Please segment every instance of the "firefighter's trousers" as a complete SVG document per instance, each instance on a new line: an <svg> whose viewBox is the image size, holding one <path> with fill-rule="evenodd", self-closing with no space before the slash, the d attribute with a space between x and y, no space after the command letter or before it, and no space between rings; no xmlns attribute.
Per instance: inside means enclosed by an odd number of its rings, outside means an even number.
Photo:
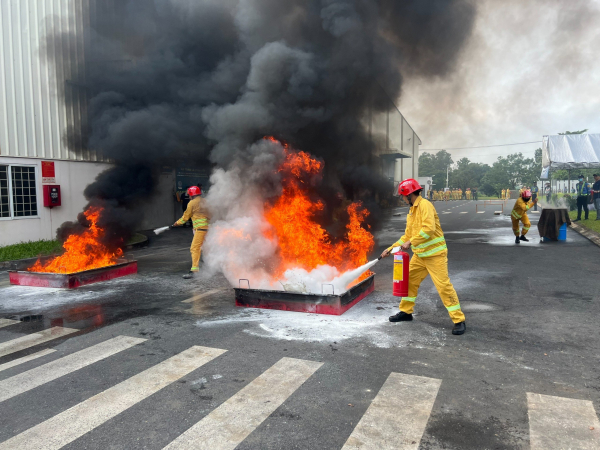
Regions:
<svg viewBox="0 0 600 450"><path fill-rule="evenodd" d="M202 245L206 234L207 230L198 229L194 231L194 235L190 249L191 253L192 261L192 266L190 270L193 272L199 271L199 261L200 261Z"/></svg>
<svg viewBox="0 0 600 450"><path fill-rule="evenodd" d="M399 306L400 310L408 314L412 314L414 309L416 299L421 282L425 279L429 273L444 305L447 309L451 319L455 323L459 323L465 321L465 317L461 309L458 297L448 275L448 266L447 251L443 251L438 254L430 257L421 258L414 254L411 259L409 267L409 278L408 297L403 297Z"/></svg>
<svg viewBox="0 0 600 450"><path fill-rule="evenodd" d="M511 216L512 224L512 228L515 235L516 236L522 235L526 235L530 228L531 224L527 214L524 213L521 218L522 219L516 219L515 217ZM519 226L519 222L523 223L522 231L520 233Z"/></svg>

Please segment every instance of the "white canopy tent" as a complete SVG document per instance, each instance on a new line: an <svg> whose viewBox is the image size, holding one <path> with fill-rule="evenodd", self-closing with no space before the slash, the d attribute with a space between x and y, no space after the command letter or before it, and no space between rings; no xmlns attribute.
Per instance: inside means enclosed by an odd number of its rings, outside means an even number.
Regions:
<svg viewBox="0 0 600 450"><path fill-rule="evenodd" d="M542 146L542 178L548 178L548 173L550 168L557 169L567 169L600 168L600 134L575 134L571 135L558 135L544 136Z"/></svg>

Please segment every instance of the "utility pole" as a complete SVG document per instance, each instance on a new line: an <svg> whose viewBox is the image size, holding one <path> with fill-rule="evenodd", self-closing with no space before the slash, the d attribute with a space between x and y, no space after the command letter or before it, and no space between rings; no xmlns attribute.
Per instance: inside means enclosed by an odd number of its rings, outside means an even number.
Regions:
<svg viewBox="0 0 600 450"><path fill-rule="evenodd" d="M446 189L450 188L449 187L449 165L447 165L447 172L446 185Z"/></svg>

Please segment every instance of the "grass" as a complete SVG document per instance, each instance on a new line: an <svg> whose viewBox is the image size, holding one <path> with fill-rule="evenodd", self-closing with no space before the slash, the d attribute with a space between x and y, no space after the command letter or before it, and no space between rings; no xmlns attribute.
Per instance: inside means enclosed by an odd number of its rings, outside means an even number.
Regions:
<svg viewBox="0 0 600 450"><path fill-rule="evenodd" d="M59 252L62 248L62 244L56 240L41 240L37 241L24 242L0 247L0 262L29 258L31 258L42 255L47 255Z"/></svg>
<svg viewBox="0 0 600 450"><path fill-rule="evenodd" d="M135 233L129 240L127 243L127 245L131 245L146 241L147 239L148 238L144 235L140 233Z"/></svg>
<svg viewBox="0 0 600 450"><path fill-rule="evenodd" d="M583 220L586 212L582 211L582 220L576 223L581 226L590 230L600 233L600 221L596 221L597 213L596 211L589 211L589 220ZM569 211L569 215L572 221L577 218L577 211Z"/></svg>

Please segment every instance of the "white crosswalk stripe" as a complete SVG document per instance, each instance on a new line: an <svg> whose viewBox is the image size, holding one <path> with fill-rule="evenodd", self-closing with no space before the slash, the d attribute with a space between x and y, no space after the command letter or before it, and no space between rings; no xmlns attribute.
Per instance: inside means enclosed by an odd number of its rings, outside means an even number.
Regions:
<svg viewBox="0 0 600 450"><path fill-rule="evenodd" d="M21 323L17 320L7 319L5 318L0 318L0 328L19 323Z"/></svg>
<svg viewBox="0 0 600 450"><path fill-rule="evenodd" d="M289 358L282 359L195 425L190 428L171 443L163 450L182 450L193 449L220 450L233 449L239 444L272 413L320 367L322 363Z"/></svg>
<svg viewBox="0 0 600 450"><path fill-rule="evenodd" d="M146 398L224 353L227 350L194 346L92 397L0 444L0 450L47 450L58 449L80 437Z"/></svg>
<svg viewBox="0 0 600 450"><path fill-rule="evenodd" d="M60 338L79 331L80 330L60 327L52 327L54 328L47 329L40 332L34 333L15 339L6 342L0 343L0 357L46 342L55 339Z"/></svg>
<svg viewBox="0 0 600 450"><path fill-rule="evenodd" d="M29 361L33 360L51 353L57 351L53 349L44 349L44 350L28 355L0 365L0 371L6 370Z"/></svg>
<svg viewBox="0 0 600 450"><path fill-rule="evenodd" d="M146 339L137 338L125 336L118 336L93 346L71 354L12 377L5 380L0 381L0 402L1 402L87 366L146 341Z"/></svg>
<svg viewBox="0 0 600 450"><path fill-rule="evenodd" d="M389 449L414 450L418 449L442 380L392 372L344 445L343 450L357 449L366 450L384 450Z"/></svg>
<svg viewBox="0 0 600 450"><path fill-rule="evenodd" d="M48 419L1 443L0 450L52 450L64 447L167 386L226 352L220 349L194 346ZM291 358L282 358L246 386L177 437L162 450L234 450L305 383L324 363ZM443 380L399 373L391 373L346 441L342 450L360 449L365 450L418 450ZM579 449L583 450L600 449L600 422L591 401L527 393L527 401L530 435L530 449L535 450ZM140 338L118 336L0 381L0 402L25 393L31 390L146 341ZM54 349L46 349L1 365L0 371L54 352Z"/></svg>
<svg viewBox="0 0 600 450"><path fill-rule="evenodd" d="M600 423L591 401L558 397L532 393L527 393L530 436L530 450L557 450L562 449L595 450L600 449Z"/></svg>

